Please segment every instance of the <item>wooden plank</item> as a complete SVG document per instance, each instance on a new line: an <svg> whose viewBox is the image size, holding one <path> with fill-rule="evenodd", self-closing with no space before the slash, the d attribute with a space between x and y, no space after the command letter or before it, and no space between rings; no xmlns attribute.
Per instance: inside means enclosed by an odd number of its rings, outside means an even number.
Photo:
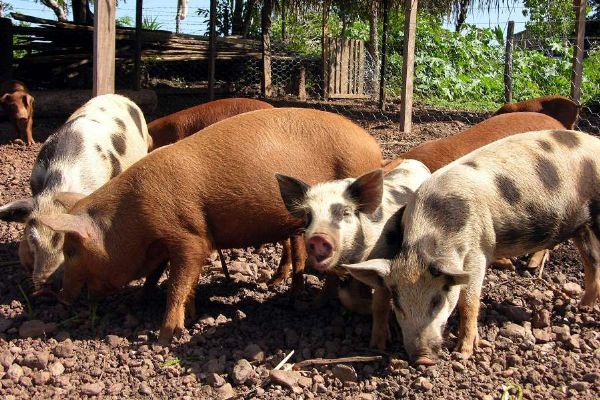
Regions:
<svg viewBox="0 0 600 400"><path fill-rule="evenodd" d="M328 75L327 90L328 96L334 94L335 90L335 42L333 38L329 37L328 40Z"/></svg>
<svg viewBox="0 0 600 400"><path fill-rule="evenodd" d="M115 20L115 0L96 0L94 10L94 50L93 55L94 59L93 66L93 96L96 96L109 93L114 93L115 65L115 31L116 27Z"/></svg>
<svg viewBox="0 0 600 400"><path fill-rule="evenodd" d="M215 93L214 92L215 86L216 50L216 36L217 4L217 0L210 0L210 22L209 29L210 33L209 38L209 70L208 91L210 100L214 100Z"/></svg>
<svg viewBox="0 0 600 400"><path fill-rule="evenodd" d="M364 85L365 73L364 69L365 59L365 49L364 42L360 40L359 44L358 59L358 69L359 67L358 76L358 83L357 94L364 94Z"/></svg>
<svg viewBox="0 0 600 400"><path fill-rule="evenodd" d="M505 103L512 102L512 82L513 60L514 25L514 21L509 21L508 23L506 44L505 53L504 83L504 91Z"/></svg>
<svg viewBox="0 0 600 400"><path fill-rule="evenodd" d="M334 99L365 99L370 98L370 96L365 94L346 94L348 93L343 94L339 93L341 94L331 94L330 93L329 98Z"/></svg>
<svg viewBox="0 0 600 400"><path fill-rule="evenodd" d="M135 42L134 63L133 86L135 90L141 90L141 84L142 42L143 2L143 0L136 0L136 17L135 24L136 22L135 33Z"/></svg>
<svg viewBox="0 0 600 400"><path fill-rule="evenodd" d="M408 133L412 130L413 83L415 47L416 25L416 20L418 4L418 0L405 0L404 17L405 15L404 34L403 65L402 75L403 83L401 98L401 108L400 123L402 131Z"/></svg>
<svg viewBox="0 0 600 400"><path fill-rule="evenodd" d="M583 60L584 56L586 12L587 0L574 0L574 5L576 13L576 22L575 26L576 36L576 40L574 45L574 49L572 63L572 72L570 96L572 100L578 104L580 104L583 67Z"/></svg>
<svg viewBox="0 0 600 400"><path fill-rule="evenodd" d="M345 38L341 38L340 41L341 46L340 63L340 84L339 93L344 94L348 93L349 57L349 40Z"/></svg>
<svg viewBox="0 0 600 400"><path fill-rule="evenodd" d="M322 3L322 32L321 39L322 55L321 53L322 61L322 71L323 93L323 97L326 101L330 92L330 46L328 35L328 26L329 8L330 0L324 0Z"/></svg>

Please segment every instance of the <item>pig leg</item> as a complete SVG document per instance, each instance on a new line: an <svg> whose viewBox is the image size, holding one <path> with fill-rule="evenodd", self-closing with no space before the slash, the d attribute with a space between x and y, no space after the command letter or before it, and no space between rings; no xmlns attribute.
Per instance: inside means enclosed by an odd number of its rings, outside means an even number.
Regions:
<svg viewBox="0 0 600 400"><path fill-rule="evenodd" d="M30 116L27 121L26 130L26 136L27 144L30 145L35 144L32 133L32 126L33 120L32 116Z"/></svg>
<svg viewBox="0 0 600 400"><path fill-rule="evenodd" d="M172 256L170 262L170 274L167 291L167 304L163 324L160 331L159 338L159 342L163 344L168 344L174 335L178 335L182 333L185 328L184 325L186 307L189 302L189 298L195 289L205 259L210 255L211 249L204 240L194 237L187 240L183 239L179 245L174 245L172 251L168 251Z"/></svg>
<svg viewBox="0 0 600 400"><path fill-rule="evenodd" d="M305 264L307 257L306 251L305 249L303 236L297 235L290 238L291 243L292 257L292 266L293 270L292 281L291 289L292 293L297 294L304 290L304 272Z"/></svg>
<svg viewBox="0 0 600 400"><path fill-rule="evenodd" d="M548 260L549 258L550 250L546 249L544 249L533 254L530 259L527 265L528 268L533 269L543 268L545 264Z"/></svg>
<svg viewBox="0 0 600 400"><path fill-rule="evenodd" d="M460 321L457 349L466 359L472 355L474 348L478 346L479 339L478 326L477 322L480 306L481 287L482 287L485 270L485 260L477 266L470 268L465 267L467 271L473 271L470 278L470 282L461 290L458 304L460 316Z"/></svg>
<svg viewBox="0 0 600 400"><path fill-rule="evenodd" d="M152 297L160 279L165 271L169 261L163 261L156 269L151 272L149 276L146 277L142 290L141 295L139 300L144 302L152 298Z"/></svg>
<svg viewBox="0 0 600 400"><path fill-rule="evenodd" d="M391 296L387 288L383 287L374 289L372 304L372 312L373 318L372 332L370 342L370 346L382 351L384 351L388 340L390 336L389 327L389 316Z"/></svg>
<svg viewBox="0 0 600 400"><path fill-rule="evenodd" d="M581 306L593 307L597 299L600 299L600 243L596 234L589 227L585 227L574 237L574 241L580 252L584 266L585 278L585 289L584 294L581 300Z"/></svg>
<svg viewBox="0 0 600 400"><path fill-rule="evenodd" d="M269 285L273 286L282 284L289 276L290 272L292 269L292 256L291 239L287 239L279 242L283 248L282 252L282 256L277 270L275 274L269 282Z"/></svg>
<svg viewBox="0 0 600 400"><path fill-rule="evenodd" d="M326 273L325 281L321 290L316 296L312 304L313 308L317 309L322 307L329 303L329 301L337 296L344 307L348 308L348 305L345 299L347 293L345 292L351 293L346 289L343 290L339 288L340 280L338 275L334 273Z"/></svg>

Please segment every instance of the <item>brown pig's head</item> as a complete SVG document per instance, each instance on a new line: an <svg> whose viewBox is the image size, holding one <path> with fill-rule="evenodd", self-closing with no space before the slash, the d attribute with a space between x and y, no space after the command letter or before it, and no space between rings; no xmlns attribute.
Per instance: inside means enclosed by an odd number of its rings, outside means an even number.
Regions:
<svg viewBox="0 0 600 400"><path fill-rule="evenodd" d="M86 213L74 215L69 214L42 215L38 217L39 221L57 233L64 234L63 252L64 256L63 273L63 283L59 298L62 302L69 304L74 302L80 294L84 286L87 286L90 297L98 297L106 294L115 289L111 284L111 268L108 268L108 258L104 249L102 232L97 223Z"/></svg>
<svg viewBox="0 0 600 400"><path fill-rule="evenodd" d="M0 104L6 113L10 118L15 120L18 125L21 124L25 125L30 117L33 113L33 107L34 99L32 95L24 91L15 91L15 92L3 94L0 98Z"/></svg>
<svg viewBox="0 0 600 400"><path fill-rule="evenodd" d="M375 288L385 288L391 293L393 311L402 330L405 349L412 361L421 365L430 365L436 363L443 339L443 333L447 321L457 304L461 285L468 281L468 274L452 265L425 259L412 250L401 253L395 260L375 259L356 264L343 265L355 278Z"/></svg>

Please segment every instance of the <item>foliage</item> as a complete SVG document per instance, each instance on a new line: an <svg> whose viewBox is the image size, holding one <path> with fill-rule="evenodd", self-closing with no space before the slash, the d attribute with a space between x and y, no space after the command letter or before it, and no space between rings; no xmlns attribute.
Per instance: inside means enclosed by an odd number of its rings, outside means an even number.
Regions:
<svg viewBox="0 0 600 400"><path fill-rule="evenodd" d="M574 31L574 21L575 17L572 0L554 0L550 1L544 0L524 0L523 16L529 17L529 21L525 25L526 30L536 37L550 39L569 36Z"/></svg>
<svg viewBox="0 0 600 400"><path fill-rule="evenodd" d="M159 22L157 17L153 17L149 16L147 17L143 17L142 25L142 29L147 30L159 30L162 28L162 24Z"/></svg>
<svg viewBox="0 0 600 400"><path fill-rule="evenodd" d="M134 21L132 17L130 16L121 16L123 17L116 18L116 25L119 26L126 27L130 27L134 26Z"/></svg>

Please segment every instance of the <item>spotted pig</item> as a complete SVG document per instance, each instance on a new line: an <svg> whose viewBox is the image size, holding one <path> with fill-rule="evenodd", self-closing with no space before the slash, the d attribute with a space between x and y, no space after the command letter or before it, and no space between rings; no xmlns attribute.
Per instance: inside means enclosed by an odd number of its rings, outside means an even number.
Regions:
<svg viewBox="0 0 600 400"><path fill-rule="evenodd" d="M26 222L26 227L19 251L21 263L32 275L34 286L37 292L49 281L50 277L60 275L53 273L63 264L63 234L53 231L39 222L39 217L43 215L54 215L66 212L76 201L95 190L146 155L152 142L148 133L143 113L135 103L120 95L108 94L94 98L73 113L69 118L43 145L34 163L30 181L32 198L18 200L0 207L0 219L7 221Z"/></svg>
<svg viewBox="0 0 600 400"><path fill-rule="evenodd" d="M557 130L525 133L506 138L481 148L437 171L418 190L415 197L407 205L402 219L403 237L401 253L393 259L381 259L345 266L353 276L375 287L385 287L391 295L395 315L402 329L404 346L413 361L421 365L434 363L442 343L442 333L447 320L458 303L460 312L460 324L458 350L466 356L471 355L478 342L477 318L479 310L481 289L486 267L494 258L517 256L553 246L572 238L580 250L585 270L585 291L580 304L591 307L600 296L600 166L599 162L600 140L582 132ZM387 318L383 312L373 318Z"/></svg>

